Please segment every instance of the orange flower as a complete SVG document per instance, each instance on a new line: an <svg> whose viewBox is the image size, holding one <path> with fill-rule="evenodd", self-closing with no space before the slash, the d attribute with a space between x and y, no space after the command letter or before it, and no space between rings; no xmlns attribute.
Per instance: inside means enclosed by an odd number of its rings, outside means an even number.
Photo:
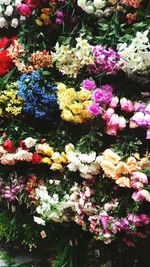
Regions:
<svg viewBox="0 0 150 267"><path fill-rule="evenodd" d="M117 183L120 187L124 187L131 188L131 183L129 178L125 177L120 177L120 178L116 180L116 185Z"/></svg>

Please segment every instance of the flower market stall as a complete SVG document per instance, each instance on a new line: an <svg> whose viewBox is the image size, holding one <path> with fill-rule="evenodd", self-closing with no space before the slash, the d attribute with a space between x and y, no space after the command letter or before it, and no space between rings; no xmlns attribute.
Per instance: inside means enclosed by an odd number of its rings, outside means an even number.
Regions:
<svg viewBox="0 0 150 267"><path fill-rule="evenodd" d="M113 267L148 267L150 262L149 253L150 223L150 90L150 1L145 0L0 0L0 247L12 251L26 251L30 254L45 259L44 263L33 266L72 267L99 267L108 262Z"/></svg>

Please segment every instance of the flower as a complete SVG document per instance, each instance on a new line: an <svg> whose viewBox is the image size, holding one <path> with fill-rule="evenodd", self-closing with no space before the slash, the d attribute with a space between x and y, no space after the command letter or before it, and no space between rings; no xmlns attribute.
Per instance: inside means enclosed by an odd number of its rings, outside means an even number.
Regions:
<svg viewBox="0 0 150 267"><path fill-rule="evenodd" d="M83 80L82 84L83 88L90 91L91 90L95 89L96 87L96 86L95 82L87 79L88 80Z"/></svg>
<svg viewBox="0 0 150 267"><path fill-rule="evenodd" d="M17 10L20 15L27 17L27 16L31 16L32 14L32 12L29 6L26 4L20 3L22 4L18 4L17 6Z"/></svg>
<svg viewBox="0 0 150 267"><path fill-rule="evenodd" d="M14 148L13 144L11 140L5 140L3 144L3 148L9 153L11 153L14 149Z"/></svg>
<svg viewBox="0 0 150 267"><path fill-rule="evenodd" d="M88 109L91 114L95 116L99 115L99 113L100 115L102 111L100 107L97 103L92 103L94 104L90 105Z"/></svg>
<svg viewBox="0 0 150 267"><path fill-rule="evenodd" d="M42 156L41 156L38 154L33 154L32 157L32 163L35 164L40 164L42 160Z"/></svg>

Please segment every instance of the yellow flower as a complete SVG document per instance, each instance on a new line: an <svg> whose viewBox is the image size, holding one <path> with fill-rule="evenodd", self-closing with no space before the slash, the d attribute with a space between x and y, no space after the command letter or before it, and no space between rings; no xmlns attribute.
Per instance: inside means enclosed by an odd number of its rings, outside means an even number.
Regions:
<svg viewBox="0 0 150 267"><path fill-rule="evenodd" d="M63 170L63 166L61 164L57 163L52 163L51 168L50 169L54 171L61 170Z"/></svg>
<svg viewBox="0 0 150 267"><path fill-rule="evenodd" d="M69 144L65 146L65 151L66 153L74 151L74 145L70 143Z"/></svg>
<svg viewBox="0 0 150 267"><path fill-rule="evenodd" d="M115 168L114 164L113 164L110 162L106 160L102 160L102 163L101 161L100 165L106 175L112 177L112 179L115 175Z"/></svg>
<svg viewBox="0 0 150 267"><path fill-rule="evenodd" d="M52 156L54 153L53 147L52 149L49 145L45 148L44 149L44 154L48 156Z"/></svg>
<svg viewBox="0 0 150 267"><path fill-rule="evenodd" d="M74 118L74 122L77 123L81 123L79 124L83 123L84 120L83 120L82 116L78 115L75 115Z"/></svg>
<svg viewBox="0 0 150 267"><path fill-rule="evenodd" d="M120 178L116 180L116 185L117 183L120 187L124 187L131 188L131 183L129 178L125 177L120 177Z"/></svg>
<svg viewBox="0 0 150 267"><path fill-rule="evenodd" d="M70 88L66 90L66 94L67 98L69 98L70 101L72 101L76 99L76 93L74 89L72 88Z"/></svg>
<svg viewBox="0 0 150 267"><path fill-rule="evenodd" d="M129 169L128 165L124 162L119 162L117 166L115 168L116 175L127 174L129 173Z"/></svg>
<svg viewBox="0 0 150 267"><path fill-rule="evenodd" d="M38 26L42 26L43 24L43 23L40 19L36 19L35 21Z"/></svg>
<svg viewBox="0 0 150 267"><path fill-rule="evenodd" d="M46 164L51 165L52 163L53 162L49 159L51 158L45 157L43 158L42 158L41 162Z"/></svg>
<svg viewBox="0 0 150 267"><path fill-rule="evenodd" d="M74 119L73 115L71 111L67 109L64 109L62 112L61 116L63 120L69 121L73 121Z"/></svg>
<svg viewBox="0 0 150 267"><path fill-rule="evenodd" d="M58 152L54 152L54 153L51 158L55 163L62 163L62 158L60 153Z"/></svg>
<svg viewBox="0 0 150 267"><path fill-rule="evenodd" d="M91 119L92 117L91 113L89 111L85 110L83 110L82 113L82 117L85 119Z"/></svg>
<svg viewBox="0 0 150 267"><path fill-rule="evenodd" d="M74 104L70 105L69 109L73 112L71 113L77 114L81 114L83 107L84 106L80 103L75 102Z"/></svg>
<svg viewBox="0 0 150 267"><path fill-rule="evenodd" d="M67 164L68 162L68 157L63 151L61 154L62 158L62 162L63 164Z"/></svg>
<svg viewBox="0 0 150 267"><path fill-rule="evenodd" d="M103 154L105 160L109 161L110 162L113 164L117 164L121 158L115 153L110 149L106 149Z"/></svg>
<svg viewBox="0 0 150 267"><path fill-rule="evenodd" d="M66 85L62 83L58 83L58 86L57 87L59 92L65 91L67 87L66 86Z"/></svg>
<svg viewBox="0 0 150 267"><path fill-rule="evenodd" d="M89 100L91 96L91 93L90 92L85 90L82 90L78 92L77 95L79 99L79 101L82 101Z"/></svg>

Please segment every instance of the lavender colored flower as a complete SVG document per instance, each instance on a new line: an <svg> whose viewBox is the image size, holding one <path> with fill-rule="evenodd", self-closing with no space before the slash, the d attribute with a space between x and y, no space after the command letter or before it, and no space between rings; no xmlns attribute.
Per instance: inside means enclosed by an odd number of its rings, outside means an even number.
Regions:
<svg viewBox="0 0 150 267"><path fill-rule="evenodd" d="M104 93L102 89L97 88L93 93L92 96L92 98L95 102L99 102L103 99Z"/></svg>
<svg viewBox="0 0 150 267"><path fill-rule="evenodd" d="M96 88L96 86L95 82L88 79L85 80L84 79L82 84L83 88L89 91L90 91Z"/></svg>
<svg viewBox="0 0 150 267"><path fill-rule="evenodd" d="M121 69L122 64L120 61L120 55L112 48L111 47L107 49L102 45L97 45L93 47L93 53L95 60L95 64L91 64L89 67L89 69L90 73L98 75L100 73L104 72L107 74L114 74Z"/></svg>
<svg viewBox="0 0 150 267"><path fill-rule="evenodd" d="M100 107L97 103L93 103L91 106L90 105L88 109L89 111L92 115L96 116L100 114L101 114L102 111Z"/></svg>

